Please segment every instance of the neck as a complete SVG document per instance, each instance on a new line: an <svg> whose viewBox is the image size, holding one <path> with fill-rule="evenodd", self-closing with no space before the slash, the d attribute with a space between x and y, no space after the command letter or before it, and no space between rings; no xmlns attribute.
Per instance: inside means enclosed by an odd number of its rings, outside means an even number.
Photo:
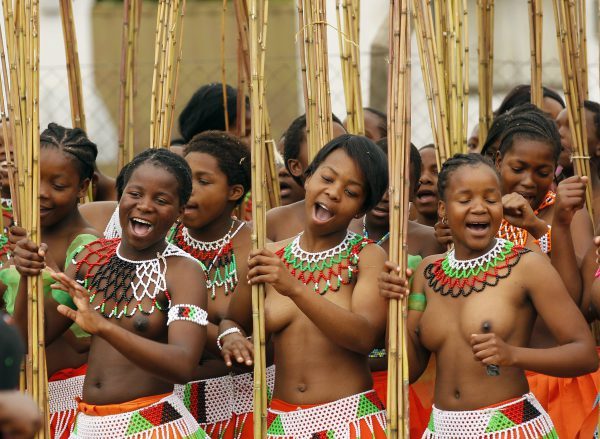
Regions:
<svg viewBox="0 0 600 439"><path fill-rule="evenodd" d="M435 215L430 216L426 215L422 215L421 213L417 213L417 215L415 221L420 224L432 227L434 227L438 220L437 214Z"/></svg>
<svg viewBox="0 0 600 439"><path fill-rule="evenodd" d="M208 242L217 240L225 236L231 228L232 222L234 220L231 215L231 211L228 210L218 218L210 223L200 228L195 228L193 229L188 227L188 231L191 237L199 241Z"/></svg>
<svg viewBox="0 0 600 439"><path fill-rule="evenodd" d="M317 235L313 233L307 228L302 235L299 242L300 246L304 251L316 253L317 252L325 251L334 247L341 243L344 239L347 233L347 228L330 233L326 235Z"/></svg>
<svg viewBox="0 0 600 439"><path fill-rule="evenodd" d="M135 261L141 261L156 258L157 254L162 252L166 248L167 244L165 240L163 239L142 250L138 250L134 248L127 242L127 239L124 235L121 240L121 244L119 248L119 254L124 258Z"/></svg>
<svg viewBox="0 0 600 439"><path fill-rule="evenodd" d="M365 215L364 219L364 223L368 236L370 240L378 241L380 239L389 232L389 222L385 223L385 225L377 224L373 224L373 222L369 221L369 217Z"/></svg>
<svg viewBox="0 0 600 439"><path fill-rule="evenodd" d="M483 250L475 250L467 247L459 243L455 243L454 252L455 250L455 258L458 260L463 260L474 259L479 257L489 252L494 246L497 242L495 238L488 243L487 247Z"/></svg>
<svg viewBox="0 0 600 439"><path fill-rule="evenodd" d="M41 230L42 236L47 235L51 235L58 234L64 231L71 233L76 230L83 227L85 225L85 221L80 214L77 205L69 214L62 219L56 223L50 226L46 226L42 225Z"/></svg>

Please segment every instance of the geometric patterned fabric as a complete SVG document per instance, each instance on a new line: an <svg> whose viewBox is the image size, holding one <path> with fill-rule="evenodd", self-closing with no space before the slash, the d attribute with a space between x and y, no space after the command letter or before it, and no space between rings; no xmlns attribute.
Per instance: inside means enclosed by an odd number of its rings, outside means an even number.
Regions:
<svg viewBox="0 0 600 439"><path fill-rule="evenodd" d="M204 439L208 437L184 406L181 399L171 394L155 403L140 409L113 415L101 416L91 416L80 412L77 416L71 439L101 439L112 438L135 439L167 439L171 438L194 439Z"/></svg>
<svg viewBox="0 0 600 439"><path fill-rule="evenodd" d="M373 389L363 393L350 396L336 401L307 408L286 412L269 409L267 417L267 439L346 439L357 436L356 432L360 432L361 426L366 421L370 432L374 435L374 422L384 431L386 427L386 412L383 404ZM350 436L353 431L355 436Z"/></svg>
<svg viewBox="0 0 600 439"><path fill-rule="evenodd" d="M468 411L449 411L439 410L434 406L427 429L421 439L447 439L451 438L478 439L507 439L511 438L530 439L556 439L558 436L551 420L531 392L522 397L501 405L485 409Z"/></svg>
<svg viewBox="0 0 600 439"><path fill-rule="evenodd" d="M73 424L77 411L77 398L82 398L83 385L85 377L85 370L83 370L81 375L59 380L48 382L48 407L50 418L51 437L54 439L60 439L68 437Z"/></svg>

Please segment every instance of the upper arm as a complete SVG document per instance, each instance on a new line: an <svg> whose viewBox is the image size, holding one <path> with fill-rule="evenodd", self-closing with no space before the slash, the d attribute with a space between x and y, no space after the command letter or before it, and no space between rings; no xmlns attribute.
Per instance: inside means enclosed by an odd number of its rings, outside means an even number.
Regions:
<svg viewBox="0 0 600 439"><path fill-rule="evenodd" d="M352 304L351 308L353 312L366 318L375 330L378 337L384 334L387 321L386 314L388 307L385 299L379 294L378 277L383 270L386 256L384 251L378 246L374 244L369 244L361 251L358 266L359 271L357 281L352 294Z"/></svg>
<svg viewBox="0 0 600 439"><path fill-rule="evenodd" d="M252 300L251 287L248 283L247 279L248 267L248 256L250 249L250 243L240 249L236 256L236 260L238 271L238 282L232 295L225 315L225 319L233 321L244 329L247 335L252 333Z"/></svg>
<svg viewBox="0 0 600 439"><path fill-rule="evenodd" d="M59 303L53 296L61 290L53 290L53 294L45 296L44 304L46 324L45 331L46 329L45 337L47 345L66 332L73 323L73 321L65 316L59 313L57 309ZM75 280L76 270L76 264L71 264L65 271L66 275ZM67 292L62 292L63 295L69 296ZM21 277L21 281L26 281L26 278Z"/></svg>
<svg viewBox="0 0 600 439"><path fill-rule="evenodd" d="M590 245L587 253L583 260L581 268L581 273L583 284L583 296L582 294L580 309L588 321L593 320L594 313L591 307L592 303L592 287L596 278L595 279L596 270L598 269L598 265L596 262L596 247L593 241Z"/></svg>
<svg viewBox="0 0 600 439"><path fill-rule="evenodd" d="M576 341L585 341L593 344L593 340L588 326L579 309L573 301L568 292L558 273L547 259L540 255L530 253L523 256L523 271L527 274L522 277L529 296L538 314L544 321L557 342L561 345Z"/></svg>
<svg viewBox="0 0 600 439"><path fill-rule="evenodd" d="M582 261L585 256L593 237L593 225L587 210L584 208L575 213L570 227L573 239L573 242L575 253L579 261Z"/></svg>

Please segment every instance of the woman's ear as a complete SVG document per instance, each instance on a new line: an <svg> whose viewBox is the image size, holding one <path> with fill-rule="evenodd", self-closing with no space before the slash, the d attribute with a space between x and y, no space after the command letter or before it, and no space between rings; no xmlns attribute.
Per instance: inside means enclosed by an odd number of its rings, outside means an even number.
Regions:
<svg viewBox="0 0 600 439"><path fill-rule="evenodd" d="M77 195L79 199L83 199L87 196L88 188L91 182L90 178L85 178L87 179L82 180L79 185L78 195Z"/></svg>
<svg viewBox="0 0 600 439"><path fill-rule="evenodd" d="M500 170L502 162L502 156L500 152L501 151L497 151L495 157L495 164L497 169Z"/></svg>
<svg viewBox="0 0 600 439"><path fill-rule="evenodd" d="M445 202L441 200L439 200L438 203L438 218L441 218L442 220L446 217L447 219Z"/></svg>
<svg viewBox="0 0 600 439"><path fill-rule="evenodd" d="M302 178L304 171L300 162L300 160L296 159L288 159L287 162L287 166L288 170L292 176L299 178Z"/></svg>
<svg viewBox="0 0 600 439"><path fill-rule="evenodd" d="M244 187L240 184L237 184L229 186L229 192L228 201L234 201L236 202L241 198L245 196Z"/></svg>

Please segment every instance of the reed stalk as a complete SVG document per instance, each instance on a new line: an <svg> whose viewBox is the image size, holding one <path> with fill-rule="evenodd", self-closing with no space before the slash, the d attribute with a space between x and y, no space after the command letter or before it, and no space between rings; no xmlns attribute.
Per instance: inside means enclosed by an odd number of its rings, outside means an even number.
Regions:
<svg viewBox="0 0 600 439"><path fill-rule="evenodd" d="M542 0L528 0L529 10L530 32L530 47L531 69L531 103L542 109L543 94L542 81L542 57L543 21Z"/></svg>
<svg viewBox="0 0 600 439"><path fill-rule="evenodd" d="M224 121L225 131L229 131L229 119L227 101L227 84L226 73L225 50L225 44L226 40L225 36L226 32L226 24L227 4L227 0L223 0L222 4L221 25L221 45L220 50L221 60L221 79L223 99L224 117Z"/></svg>
<svg viewBox="0 0 600 439"><path fill-rule="evenodd" d="M494 0L478 0L477 17L478 41L478 59L479 63L478 74L479 104L479 134L480 144L483 144L487 136L493 117L492 103L493 91L493 22Z"/></svg>

